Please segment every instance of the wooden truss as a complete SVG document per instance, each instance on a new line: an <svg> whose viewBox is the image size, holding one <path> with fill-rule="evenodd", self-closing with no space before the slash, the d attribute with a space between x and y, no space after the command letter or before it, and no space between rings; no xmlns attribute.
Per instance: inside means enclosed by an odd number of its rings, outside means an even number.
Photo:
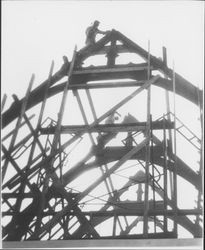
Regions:
<svg viewBox="0 0 205 250"><path fill-rule="evenodd" d="M34 75L32 76L28 89L24 98L20 100L14 96L14 101L10 107L2 113L2 130L6 129L13 124L13 129L2 138L2 192L3 240L8 241L56 239L111 238L117 239L142 238L178 238L178 226L182 226L195 237L202 237L201 220L202 209L201 205L202 187L202 158L201 158L198 172L195 171L176 155L176 134L180 134L202 155L202 141L172 113L167 105L167 114L163 114L159 119L153 121L151 110L151 86L157 86L165 89L168 103L168 91L172 91L199 106L201 112L202 100L202 92L167 66L165 49L163 49L163 60L158 59L117 31L112 30L92 46L85 47L78 51L75 48L71 62L65 61L60 70L53 74L54 63L52 63L48 79L33 90ZM131 100L137 97L142 92L147 93L147 112L145 121L134 120L107 124L103 122ZM134 91L101 115L97 115L94 103L91 94L92 89L126 88L133 87ZM178 176L189 182L198 192L197 206L190 209L179 209L177 202L177 180ZM66 101L70 91L75 95L82 117L85 124L67 125L62 123L67 105ZM79 153L79 160L73 167L69 167L69 152L88 134L91 145L87 155ZM56 121L48 117L43 119L46 115L45 108L49 98L53 97L59 93L63 93ZM122 170L129 161L136 162L132 174L119 189L113 181L113 176ZM92 181L87 180L87 185L79 191L72 186L73 182L86 173L97 169L101 174ZM116 57L122 53L134 53L144 59L145 63L116 64ZM107 55L107 65L83 67L84 60L95 55ZM85 107L79 93L80 89L84 89L93 118L93 123L89 122ZM138 187L135 201L123 200L122 196L133 186ZM127 133L127 137L117 146L108 145L119 133ZM112 230L102 234L98 226L103 225L107 220ZM97 196L94 191L103 185L107 192ZM89 201L102 201L102 204L89 209ZM38 104L39 112L36 116L28 114ZM156 131L160 132L162 136L160 140L154 133ZM2 110L6 101L5 95L2 101ZM25 127L29 132L22 135ZM66 81L58 82L65 77ZM156 76L152 72L160 72ZM195 217L194 222L190 216ZM189 132L189 137L184 131ZM143 171L139 171L138 165Z"/></svg>

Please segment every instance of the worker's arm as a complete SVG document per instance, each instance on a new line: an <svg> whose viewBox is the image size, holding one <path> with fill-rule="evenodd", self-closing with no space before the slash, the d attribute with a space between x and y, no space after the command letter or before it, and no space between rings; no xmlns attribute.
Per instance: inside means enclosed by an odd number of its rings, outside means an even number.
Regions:
<svg viewBox="0 0 205 250"><path fill-rule="evenodd" d="M107 31L102 31L98 29L97 28L97 33L102 34L107 34L109 32Z"/></svg>

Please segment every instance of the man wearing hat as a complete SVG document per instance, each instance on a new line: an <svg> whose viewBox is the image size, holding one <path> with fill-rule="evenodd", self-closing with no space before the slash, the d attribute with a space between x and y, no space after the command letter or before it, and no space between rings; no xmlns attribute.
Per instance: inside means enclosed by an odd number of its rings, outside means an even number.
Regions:
<svg viewBox="0 0 205 250"><path fill-rule="evenodd" d="M108 31L103 32L105 31L100 31L98 28L98 27L100 23L100 22L96 20L97 21L94 21L93 25L87 28L86 31L86 45L91 45L95 43L95 39L97 34L106 34L107 32Z"/></svg>

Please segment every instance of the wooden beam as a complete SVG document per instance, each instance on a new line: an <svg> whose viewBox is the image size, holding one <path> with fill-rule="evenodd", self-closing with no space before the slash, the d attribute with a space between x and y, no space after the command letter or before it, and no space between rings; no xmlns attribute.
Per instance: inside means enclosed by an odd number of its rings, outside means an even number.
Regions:
<svg viewBox="0 0 205 250"><path fill-rule="evenodd" d="M71 134L76 133L83 132L87 130L92 133L97 132L124 132L133 131L131 132L137 131L146 130L146 123L144 122L137 122L139 123L117 124L99 124L94 126L90 128L90 126L88 125L76 125L62 126L61 129L61 134ZM55 126L47 128L41 128L40 130L41 134L45 135L46 134L54 134L55 130ZM163 121L155 121L157 122L153 122L152 127L153 130L159 130L163 129ZM173 122L166 122L165 129L173 129Z"/></svg>
<svg viewBox="0 0 205 250"><path fill-rule="evenodd" d="M128 159L134 154L138 151L143 147L146 140L140 143L140 144L125 155L111 168L105 174L99 178L92 184L79 195L75 201L75 204L81 200L92 190L96 187L103 181L112 173L116 170ZM40 235L44 235L47 230L52 227L57 223L58 223L59 219L67 213L68 213L68 211L72 209L73 205L71 204L69 204L60 211L50 220L42 227L40 229L38 233L39 237ZM66 185L66 183L63 184Z"/></svg>
<svg viewBox="0 0 205 250"><path fill-rule="evenodd" d="M5 94L4 93L3 98L1 104L1 113L3 110L7 99L7 95Z"/></svg>
<svg viewBox="0 0 205 250"><path fill-rule="evenodd" d="M147 90L147 118L145 134L147 140L146 147L146 156L145 173L146 179L145 183L144 200L144 211L143 216L144 214L143 227L143 233L145 238L149 237L148 236L149 231L148 224L149 203L149 184L150 174L149 170L150 164L150 156L151 132L151 86L149 86L149 87ZM148 81L150 78L150 68L149 70L150 64L150 44L148 41L148 55L147 59L148 63L148 69L147 73Z"/></svg>
<svg viewBox="0 0 205 250"><path fill-rule="evenodd" d="M137 239L129 239L125 240L115 239L103 239L97 240L93 239L71 240L62 240L40 241L24 241L16 242L18 241L8 242L3 242L3 248L12 249L16 248L19 249L39 248L40 249L45 248L49 249L64 248L68 248L79 249L88 248L97 249L95 248L104 249L108 249L119 248L125 249L127 248L138 249L136 248L150 250L156 249L163 250L166 248L166 250L177 249L182 249L187 248L193 250L201 250L203 246L203 238L195 239L189 238L191 239L145 239L141 240Z"/></svg>
<svg viewBox="0 0 205 250"><path fill-rule="evenodd" d="M22 119L26 110L27 104L29 97L33 84L35 76L33 73L32 75L27 89L25 98L22 104L21 111L20 110L20 115L17 120L15 127L14 133L12 135L11 141L9 145L8 152L9 155L12 152L13 148L15 145L15 143L19 129L20 128ZM8 160L6 159L3 166L2 175L2 181L3 181L5 176L8 164Z"/></svg>
<svg viewBox="0 0 205 250"><path fill-rule="evenodd" d="M78 209L76 211L75 209L71 212L70 210L67 214L67 215L72 216L79 216L79 214L85 218L85 216L102 217L112 217L116 215L119 216L143 216L144 214L144 210L142 209L138 209L135 204L132 209L126 209L126 206L122 203L118 205L125 207L123 208L114 208L113 210L103 211L87 211L83 212ZM159 216L166 215L170 217L171 216L175 216L175 211L171 209L166 210L162 209L150 209L148 213L148 216L155 216L153 215ZM202 215L203 212L202 209L178 209L177 211L177 215L179 216L198 215ZM49 211L47 212L43 212L43 217L48 216L55 216L58 212L53 211ZM15 213L9 211L7 212L2 212L3 216L11 216ZM33 214L36 214L35 210ZM28 215L32 214L30 213L30 211ZM27 215L26 213L23 214ZM18 213L21 214L21 212Z"/></svg>
<svg viewBox="0 0 205 250"><path fill-rule="evenodd" d="M148 66L137 66L131 67L133 66L126 67L126 66L124 67L107 68L100 68L96 69L96 68L91 69L87 69L75 70L73 71L73 75L77 75L92 74L110 73L117 72L135 72L143 70L147 70L148 68ZM150 68L153 69L153 67Z"/></svg>
<svg viewBox="0 0 205 250"><path fill-rule="evenodd" d="M22 178L18 173L16 174L12 177L5 183L3 184L2 189L2 190L7 187L10 189L14 188L20 181L21 183L21 178ZM42 157L43 157L43 154L41 153L35 157L30 164L32 165L33 164L37 161ZM32 170L34 169L30 170L32 172L30 173L29 171L29 175L30 174L36 171L38 169ZM25 165L22 169L22 171L25 171L27 165ZM48 148L44 151L46 152L51 148Z"/></svg>
<svg viewBox="0 0 205 250"><path fill-rule="evenodd" d="M62 121L65 108L65 106L67 98L68 90L68 86L70 83L71 77L73 73L74 66L76 55L76 47L75 47L71 64L69 68L68 77L67 81L64 88L63 95L61 103L60 108L58 115L58 119L56 128L52 144L51 155L56 151L59 139L61 126Z"/></svg>
<svg viewBox="0 0 205 250"><path fill-rule="evenodd" d="M15 130L14 128L12 131L7 134L7 135L2 138L2 142L9 138L14 132ZM30 116L29 115L28 120L30 120L35 117L35 114L34 114ZM26 124L26 121L24 121L20 124L19 128Z"/></svg>
<svg viewBox="0 0 205 250"><path fill-rule="evenodd" d="M31 191L33 190L32 186L28 180L27 181L25 173L20 169L20 168L14 160L7 150L4 146L3 144L2 146L2 150L5 155L7 160L9 161L7 162L11 162L11 163L17 172L23 179L24 180L25 180L27 185L30 189Z"/></svg>

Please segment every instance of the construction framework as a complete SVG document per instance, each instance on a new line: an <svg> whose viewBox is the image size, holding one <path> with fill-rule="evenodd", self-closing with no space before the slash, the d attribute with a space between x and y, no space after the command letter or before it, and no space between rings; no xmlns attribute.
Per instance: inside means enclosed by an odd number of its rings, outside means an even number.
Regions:
<svg viewBox="0 0 205 250"><path fill-rule="evenodd" d="M20 100L15 96L12 105L2 113L2 131L12 128L2 139L2 203L3 241L91 239L135 239L158 238L177 238L179 226L184 228L195 238L202 237L202 173L203 169L202 154L203 150L201 139L176 117L175 108L171 112L169 102L169 92L183 97L198 106L202 117L202 91L180 76L167 66L166 48L163 48L163 59L159 59L150 54L149 45L148 52L117 31L113 29L97 42L78 51L74 49L73 57L71 63L64 56L64 65L53 75L54 64L52 61L48 79L33 90L34 75L32 75L25 97ZM134 92L126 96L102 115L98 115L91 93L92 89L110 89L113 88L133 88ZM115 122L114 117L119 114L119 109L132 100L138 97L142 92L146 93L146 120L141 121L131 115L127 116L120 122ZM177 185L179 177L188 182L198 192L196 207L183 209L178 206L177 199L178 190ZM184 140L192 146L192 150L199 153L200 159L197 170L185 163L177 154L177 135L183 136ZM158 119L154 120L151 107L151 91L154 86L164 88L167 105L166 110ZM70 91L75 96L83 119L84 124L64 124L65 110L69 109L67 102ZM46 106L50 97L54 97L62 94L56 120L46 116ZM116 57L122 53L133 53L144 59L145 63L116 64ZM82 141L88 138L90 147L89 152L85 155L79 148L78 155L78 161L73 166L69 165L71 152L77 149ZM83 67L84 60L97 55L104 55L108 58L106 65ZM96 178L88 180L80 190L75 188L74 182L95 170ZM128 191L134 187L137 194L135 200L121 199ZM120 176L120 171L125 173L127 180L120 186L113 180L116 176ZM118 146L110 146L110 143L121 133L127 134ZM87 99L87 108L80 94L82 89ZM87 111L89 107L93 122L89 122ZM31 114L33 107L38 107L38 113ZM2 112L6 101L6 95L2 100ZM103 225L110 229L102 230ZM66 81L58 82L65 77ZM97 201L102 203L93 204Z"/></svg>

